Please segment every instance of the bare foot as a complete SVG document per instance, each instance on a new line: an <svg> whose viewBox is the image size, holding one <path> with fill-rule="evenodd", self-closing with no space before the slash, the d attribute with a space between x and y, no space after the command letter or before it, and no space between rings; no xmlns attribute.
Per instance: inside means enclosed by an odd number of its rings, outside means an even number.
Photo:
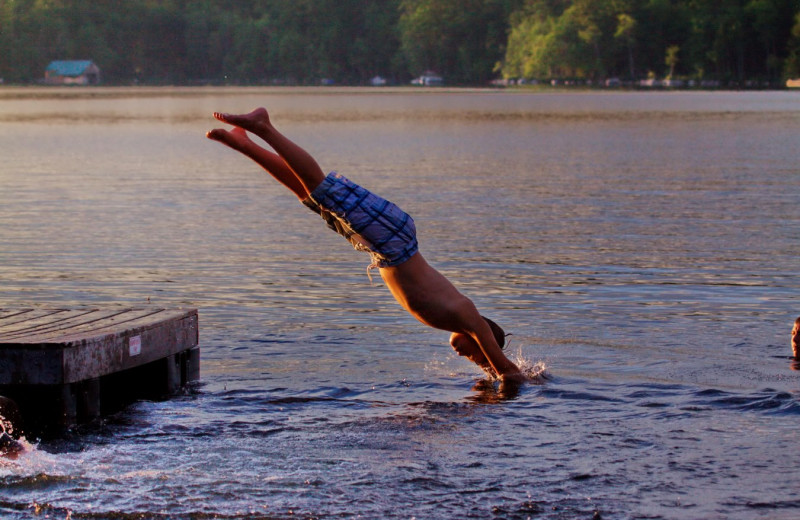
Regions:
<svg viewBox="0 0 800 520"><path fill-rule="evenodd" d="M230 131L222 129L214 129L206 133L206 136L210 139L222 143L239 152L245 152L253 143L243 128L237 127Z"/></svg>
<svg viewBox="0 0 800 520"><path fill-rule="evenodd" d="M319 166L311 155L295 143L284 136L272 126L266 109L259 108L247 114L237 115L215 112L214 117L218 120L238 128L231 131L216 129L206 133L207 137L220 142L252 158L291 190L302 200L324 180L325 176ZM249 132L265 141L276 153L268 152L249 139L245 131Z"/></svg>
<svg viewBox="0 0 800 520"><path fill-rule="evenodd" d="M214 117L218 120L231 125L245 129L260 137L262 136L264 132L269 131L272 127L267 110L263 108L258 108L247 114L237 115L224 113L214 112Z"/></svg>

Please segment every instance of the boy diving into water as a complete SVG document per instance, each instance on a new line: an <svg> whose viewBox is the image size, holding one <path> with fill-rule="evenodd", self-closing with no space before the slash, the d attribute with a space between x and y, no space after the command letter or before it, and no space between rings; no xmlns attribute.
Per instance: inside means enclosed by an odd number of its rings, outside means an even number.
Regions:
<svg viewBox="0 0 800 520"><path fill-rule="evenodd" d="M392 203L375 195L335 172L325 175L313 157L278 131L271 123L267 111L261 107L248 114L238 115L214 113L215 119L234 126L233 130L215 129L207 133L207 137L226 145L252 159L296 195L301 202L322 216L329 226L349 240L357 250L368 252L372 258L372 267L377 267L385 283L399 304L422 323L451 333L450 344L459 354L474 362L491 375L506 383L521 383L527 379L516 365L506 357L502 350L504 334L499 326L481 316L472 301L457 290L449 280L427 263L418 249L413 219ZM249 138L247 131L264 140L276 153L264 149Z"/></svg>

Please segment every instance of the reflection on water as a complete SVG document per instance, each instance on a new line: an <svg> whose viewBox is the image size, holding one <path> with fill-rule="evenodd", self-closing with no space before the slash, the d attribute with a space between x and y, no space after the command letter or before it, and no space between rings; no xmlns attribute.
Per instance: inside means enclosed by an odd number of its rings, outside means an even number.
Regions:
<svg viewBox="0 0 800 520"><path fill-rule="evenodd" d="M796 508L798 373L789 367L789 330L797 314L796 265L800 242L799 97L793 92L719 93L512 93L492 91L201 89L0 89L0 302L4 305L189 305L201 308L202 384L185 395L163 403L141 403L108 420L33 446L32 452L0 467L2 517L27 518L32 512L56 517L297 518L373 517L378 518L590 518L596 509L605 518L754 518L792 518ZM367 256L359 255L251 164L203 138L213 110L244 111L262 105L270 108L274 121L321 162L400 204L415 217L426 257L512 334L509 350L541 378L513 393L481 380L481 373L450 351L446 334L424 328L402 312L377 278L372 285L366 275Z"/></svg>

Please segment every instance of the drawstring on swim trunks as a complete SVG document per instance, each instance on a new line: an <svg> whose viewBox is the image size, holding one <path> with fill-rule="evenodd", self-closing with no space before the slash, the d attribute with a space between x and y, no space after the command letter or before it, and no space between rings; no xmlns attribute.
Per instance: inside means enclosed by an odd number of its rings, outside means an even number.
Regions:
<svg viewBox="0 0 800 520"><path fill-rule="evenodd" d="M369 279L371 285L374 285L372 276L371 271L374 269L379 268L378 261L378 259L373 255L371 255L372 260L371 264L367 266L366 272Z"/></svg>

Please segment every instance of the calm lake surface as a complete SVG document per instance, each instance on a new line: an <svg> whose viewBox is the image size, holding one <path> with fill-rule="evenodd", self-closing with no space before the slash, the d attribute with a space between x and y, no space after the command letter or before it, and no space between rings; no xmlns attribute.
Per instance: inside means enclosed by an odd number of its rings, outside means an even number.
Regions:
<svg viewBox="0 0 800 520"><path fill-rule="evenodd" d="M598 511L603 519L788 519L800 516L800 375L790 360L789 331L800 310L800 92L636 93L277 89L111 89L0 89L0 306L190 306L200 308L202 380L192 391L165 402L143 402L56 440L32 441L31 451L16 461L0 461L0 518L39 518L484 519L590 519ZM377 275L371 284L366 272L368 261L248 160L202 137L214 126L211 111L243 112L267 106L276 125L311 152L325 170L336 170L399 204L415 217L425 257L511 333L511 357L546 375L513 395L501 393L447 346L448 334L421 326L395 303Z"/></svg>

